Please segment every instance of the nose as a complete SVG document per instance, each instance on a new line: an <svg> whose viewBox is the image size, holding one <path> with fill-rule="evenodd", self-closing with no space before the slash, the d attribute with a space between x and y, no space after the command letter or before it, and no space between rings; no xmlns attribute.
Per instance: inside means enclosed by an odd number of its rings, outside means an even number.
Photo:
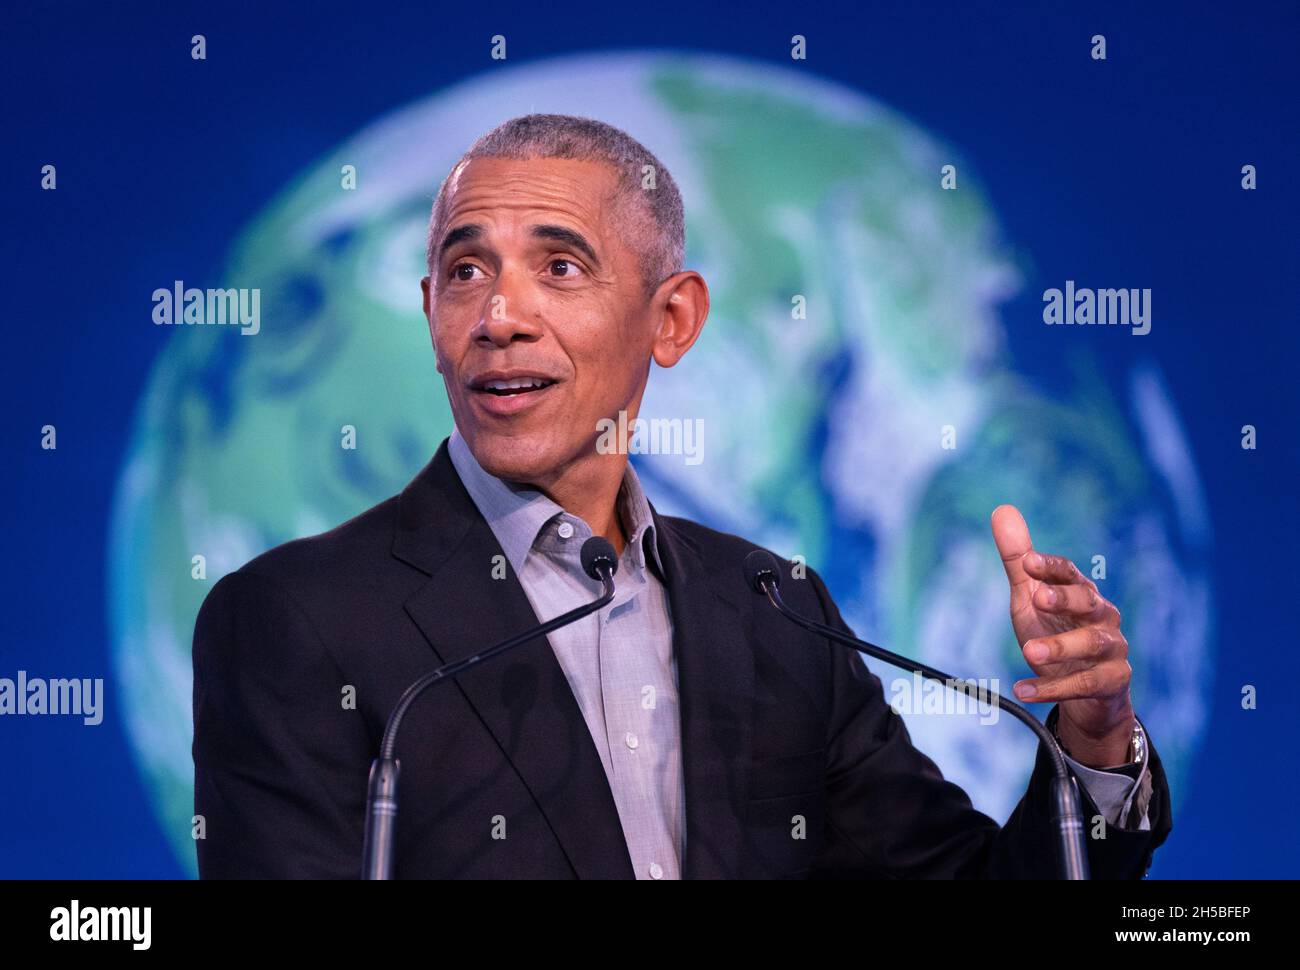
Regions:
<svg viewBox="0 0 1300 970"><path fill-rule="evenodd" d="M532 304L533 299L527 282L518 271L503 269L484 306L473 336L475 341L481 344L490 344L504 349L514 342L531 342L540 338L542 331L540 315Z"/></svg>

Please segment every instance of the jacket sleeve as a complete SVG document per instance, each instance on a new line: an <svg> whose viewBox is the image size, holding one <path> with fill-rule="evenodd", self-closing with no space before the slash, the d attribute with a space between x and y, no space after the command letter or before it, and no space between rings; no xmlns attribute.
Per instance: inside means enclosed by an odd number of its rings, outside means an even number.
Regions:
<svg viewBox="0 0 1300 970"><path fill-rule="evenodd" d="M868 670L860 654L831 643L831 696L827 743L827 843L814 872L814 877L955 878L1057 878L1059 873L1050 808L1051 765L1045 746L1040 743L1027 791L1003 827L974 808L963 789L944 779L937 766L913 745L903 720L885 701L881 680ZM1095 879L1142 878L1150 866L1152 854L1171 830L1168 783L1153 745L1148 754L1153 787L1149 807L1150 831L1127 831L1094 823L1101 813L1081 787L1091 877ZM851 634L819 576L808 570L827 625Z"/></svg>
<svg viewBox="0 0 1300 970"><path fill-rule="evenodd" d="M343 707L345 679L306 616L280 585L270 578L242 570L222 578L205 599L196 622L193 643L193 690L195 790L194 811L201 819L196 842L200 878L356 878L360 875L366 778L356 766L370 764L370 738L359 711Z"/></svg>

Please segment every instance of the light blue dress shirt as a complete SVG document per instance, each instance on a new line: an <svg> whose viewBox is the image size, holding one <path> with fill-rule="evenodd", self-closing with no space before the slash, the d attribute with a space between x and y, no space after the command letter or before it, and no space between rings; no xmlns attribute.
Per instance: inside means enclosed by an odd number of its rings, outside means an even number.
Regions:
<svg viewBox="0 0 1300 970"><path fill-rule="evenodd" d="M550 645L570 685L602 761L637 879L680 879L685 836L679 702L670 613L649 505L629 462L619 494L618 508L627 542L618 564L615 599L600 611L548 635ZM452 432L449 454L462 482L493 531L540 621L545 620L593 600L601 586L584 573L579 556L583 542L593 534L586 521L571 515L538 490L502 481L483 470L458 432Z"/></svg>

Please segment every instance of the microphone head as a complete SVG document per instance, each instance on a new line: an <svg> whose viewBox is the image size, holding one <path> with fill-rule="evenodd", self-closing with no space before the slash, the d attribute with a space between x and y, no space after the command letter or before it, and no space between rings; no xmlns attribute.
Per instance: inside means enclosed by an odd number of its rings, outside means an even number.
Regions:
<svg viewBox="0 0 1300 970"><path fill-rule="evenodd" d="M769 581L773 587L779 586L780 578L780 571L776 558L766 551L759 549L749 553L744 560L743 567L747 583L756 593L765 594L764 583Z"/></svg>
<svg viewBox="0 0 1300 970"><path fill-rule="evenodd" d="M603 578L600 569L607 569L611 576L617 572L618 558L611 543L602 536L594 535L585 541L580 551L581 564L584 571L592 579L603 582Z"/></svg>

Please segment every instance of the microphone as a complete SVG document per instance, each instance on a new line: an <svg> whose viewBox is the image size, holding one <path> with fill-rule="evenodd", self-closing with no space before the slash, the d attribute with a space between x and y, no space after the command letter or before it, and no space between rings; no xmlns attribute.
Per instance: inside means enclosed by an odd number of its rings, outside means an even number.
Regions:
<svg viewBox="0 0 1300 970"><path fill-rule="evenodd" d="M1054 776L1051 785L1052 817L1057 829L1058 859L1064 879L1085 881L1089 875L1084 836L1084 826L1077 787L1058 744L1050 732L1022 706L980 686L974 682L951 677L938 670L842 632L803 616L791 609L779 593L780 571L775 557L763 550L754 550L745 558L743 567L748 585L758 593L765 595L771 604L786 618L802 628L825 637L842 646L858 650L887 663L941 683L984 704L995 704L1030 728L1045 745L1051 761Z"/></svg>
<svg viewBox="0 0 1300 970"><path fill-rule="evenodd" d="M363 855L362 878L370 880L391 879L400 762L394 756L397 737L404 716L411 705L426 689L452 680L464 672L527 642L540 638L601 609L611 601L615 593L613 577L617 570L618 558L611 544L602 536L592 536L585 541L580 551L581 566L588 576L602 583L603 591L598 598L476 654L442 666L421 677L405 690L388 718L379 756L372 762L368 786Z"/></svg>

